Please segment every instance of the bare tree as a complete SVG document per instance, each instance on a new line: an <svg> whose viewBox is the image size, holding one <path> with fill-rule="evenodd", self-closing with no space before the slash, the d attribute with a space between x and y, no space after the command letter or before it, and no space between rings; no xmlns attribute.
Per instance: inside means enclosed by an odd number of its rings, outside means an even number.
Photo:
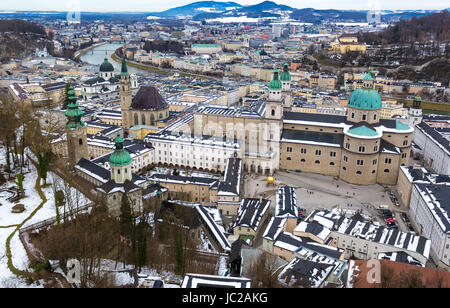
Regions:
<svg viewBox="0 0 450 308"><path fill-rule="evenodd" d="M254 262L249 266L247 271L244 273L245 277L252 279L253 287L260 288L275 288L280 287L280 283L278 279L277 272L280 266L278 262L278 257L275 256L261 250L259 250L260 253Z"/></svg>

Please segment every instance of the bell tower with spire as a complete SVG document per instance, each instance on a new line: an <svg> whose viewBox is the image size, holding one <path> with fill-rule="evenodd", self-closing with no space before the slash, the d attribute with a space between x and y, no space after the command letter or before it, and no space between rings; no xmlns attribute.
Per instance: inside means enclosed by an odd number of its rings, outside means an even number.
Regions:
<svg viewBox="0 0 450 308"><path fill-rule="evenodd" d="M417 123L418 125L422 120L422 108L421 103L422 101L421 97L417 95L414 99L413 102L412 106L410 108L408 113L409 117L408 122L409 125L414 127Z"/></svg>
<svg viewBox="0 0 450 308"><path fill-rule="evenodd" d="M121 70L120 77L120 97L121 101L122 119L122 126L127 130L130 126L129 112L128 112L132 102L132 98L131 83L130 76L128 72L125 55L126 55L126 50L124 45L124 47Z"/></svg>
<svg viewBox="0 0 450 308"><path fill-rule="evenodd" d="M79 108L73 87L71 85L67 93L69 102L65 115L68 120L66 124L67 145L68 149L69 157L69 162L71 166L75 166L81 158L88 158L88 150L86 130L86 125L81 119L83 112Z"/></svg>
<svg viewBox="0 0 450 308"><path fill-rule="evenodd" d="M275 119L281 119L283 111L282 106L283 102L282 93L282 84L279 79L279 75L278 70L275 70L271 81L269 87L269 95L268 99L266 103L266 118Z"/></svg>

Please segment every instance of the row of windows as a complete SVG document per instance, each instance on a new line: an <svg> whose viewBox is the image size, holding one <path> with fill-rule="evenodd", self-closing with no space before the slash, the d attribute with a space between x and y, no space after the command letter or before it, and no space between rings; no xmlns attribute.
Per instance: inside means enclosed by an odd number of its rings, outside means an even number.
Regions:
<svg viewBox="0 0 450 308"><path fill-rule="evenodd" d="M317 150L319 149L315 150L315 155L317 156L321 156L322 154L322 150ZM328 152L330 153L330 157L335 157L337 156L337 152L333 151ZM301 148L300 151L301 154L305 154L307 153L307 149L305 148ZM286 150L286 152L291 153L293 152L293 148L291 147L287 147Z"/></svg>
<svg viewBox="0 0 450 308"><path fill-rule="evenodd" d="M301 164L302 163L306 163L306 159L302 159L304 158L300 159ZM320 164L320 160L315 160L314 164L315 163L316 164ZM286 160L290 161L292 160L291 157L287 157ZM334 166L335 164L334 162L330 162L329 165Z"/></svg>
<svg viewBox="0 0 450 308"><path fill-rule="evenodd" d="M366 149L365 146L359 146L358 151L359 152L364 153ZM350 143L346 143L345 147L346 149L350 149ZM373 152L374 150L374 152L378 151L378 145L375 145L374 148Z"/></svg>
<svg viewBox="0 0 450 308"><path fill-rule="evenodd" d="M388 169L384 169L385 174L386 173L388 173L391 171ZM357 172L356 170L356 174L362 174L362 171L358 170ZM347 169L345 166L341 168L344 170L345 172ZM376 172L376 170L372 170L372 172L370 173L375 174Z"/></svg>

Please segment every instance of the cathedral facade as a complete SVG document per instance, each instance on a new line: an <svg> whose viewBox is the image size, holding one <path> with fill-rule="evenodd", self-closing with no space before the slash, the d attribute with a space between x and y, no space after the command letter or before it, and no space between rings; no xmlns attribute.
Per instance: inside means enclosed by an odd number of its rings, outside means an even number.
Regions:
<svg viewBox="0 0 450 308"><path fill-rule="evenodd" d="M347 116L285 112L283 116L283 134L281 138L280 157L280 169L323 174L337 177L349 183L362 185L377 184L375 183L393 185L397 182L400 166L409 165L410 149L414 128L393 119L380 119L380 111L382 107L380 94L373 88L373 79L370 73L363 80L363 87L352 92L348 102Z"/></svg>

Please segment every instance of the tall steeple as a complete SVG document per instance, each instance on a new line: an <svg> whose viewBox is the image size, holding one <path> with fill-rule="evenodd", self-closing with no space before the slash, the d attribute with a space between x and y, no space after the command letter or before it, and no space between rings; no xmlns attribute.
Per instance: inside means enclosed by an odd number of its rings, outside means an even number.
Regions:
<svg viewBox="0 0 450 308"><path fill-rule="evenodd" d="M88 151L86 129L86 125L81 119L83 113L80 109L77 103L77 99L75 95L75 91L71 85L67 91L69 103L65 114L68 120L66 124L67 147L68 151L69 161L70 165L73 166L78 163L81 158L88 158Z"/></svg>
<svg viewBox="0 0 450 308"><path fill-rule="evenodd" d="M126 48L124 44L123 56L122 59L122 64L120 76L120 97L121 101L122 119L122 126L127 130L130 126L130 120L131 122L129 110L132 102L132 98L131 83L130 76L128 72L126 61Z"/></svg>
<svg viewBox="0 0 450 308"><path fill-rule="evenodd" d="M125 57L125 52L122 58L121 74L122 75L128 75L128 71Z"/></svg>
<svg viewBox="0 0 450 308"><path fill-rule="evenodd" d="M68 105L65 114L68 120L66 126L68 129L73 130L80 126L85 128L85 124L81 119L83 113L79 108L75 94L75 92L72 85L69 88L67 93L68 95L69 104Z"/></svg>

